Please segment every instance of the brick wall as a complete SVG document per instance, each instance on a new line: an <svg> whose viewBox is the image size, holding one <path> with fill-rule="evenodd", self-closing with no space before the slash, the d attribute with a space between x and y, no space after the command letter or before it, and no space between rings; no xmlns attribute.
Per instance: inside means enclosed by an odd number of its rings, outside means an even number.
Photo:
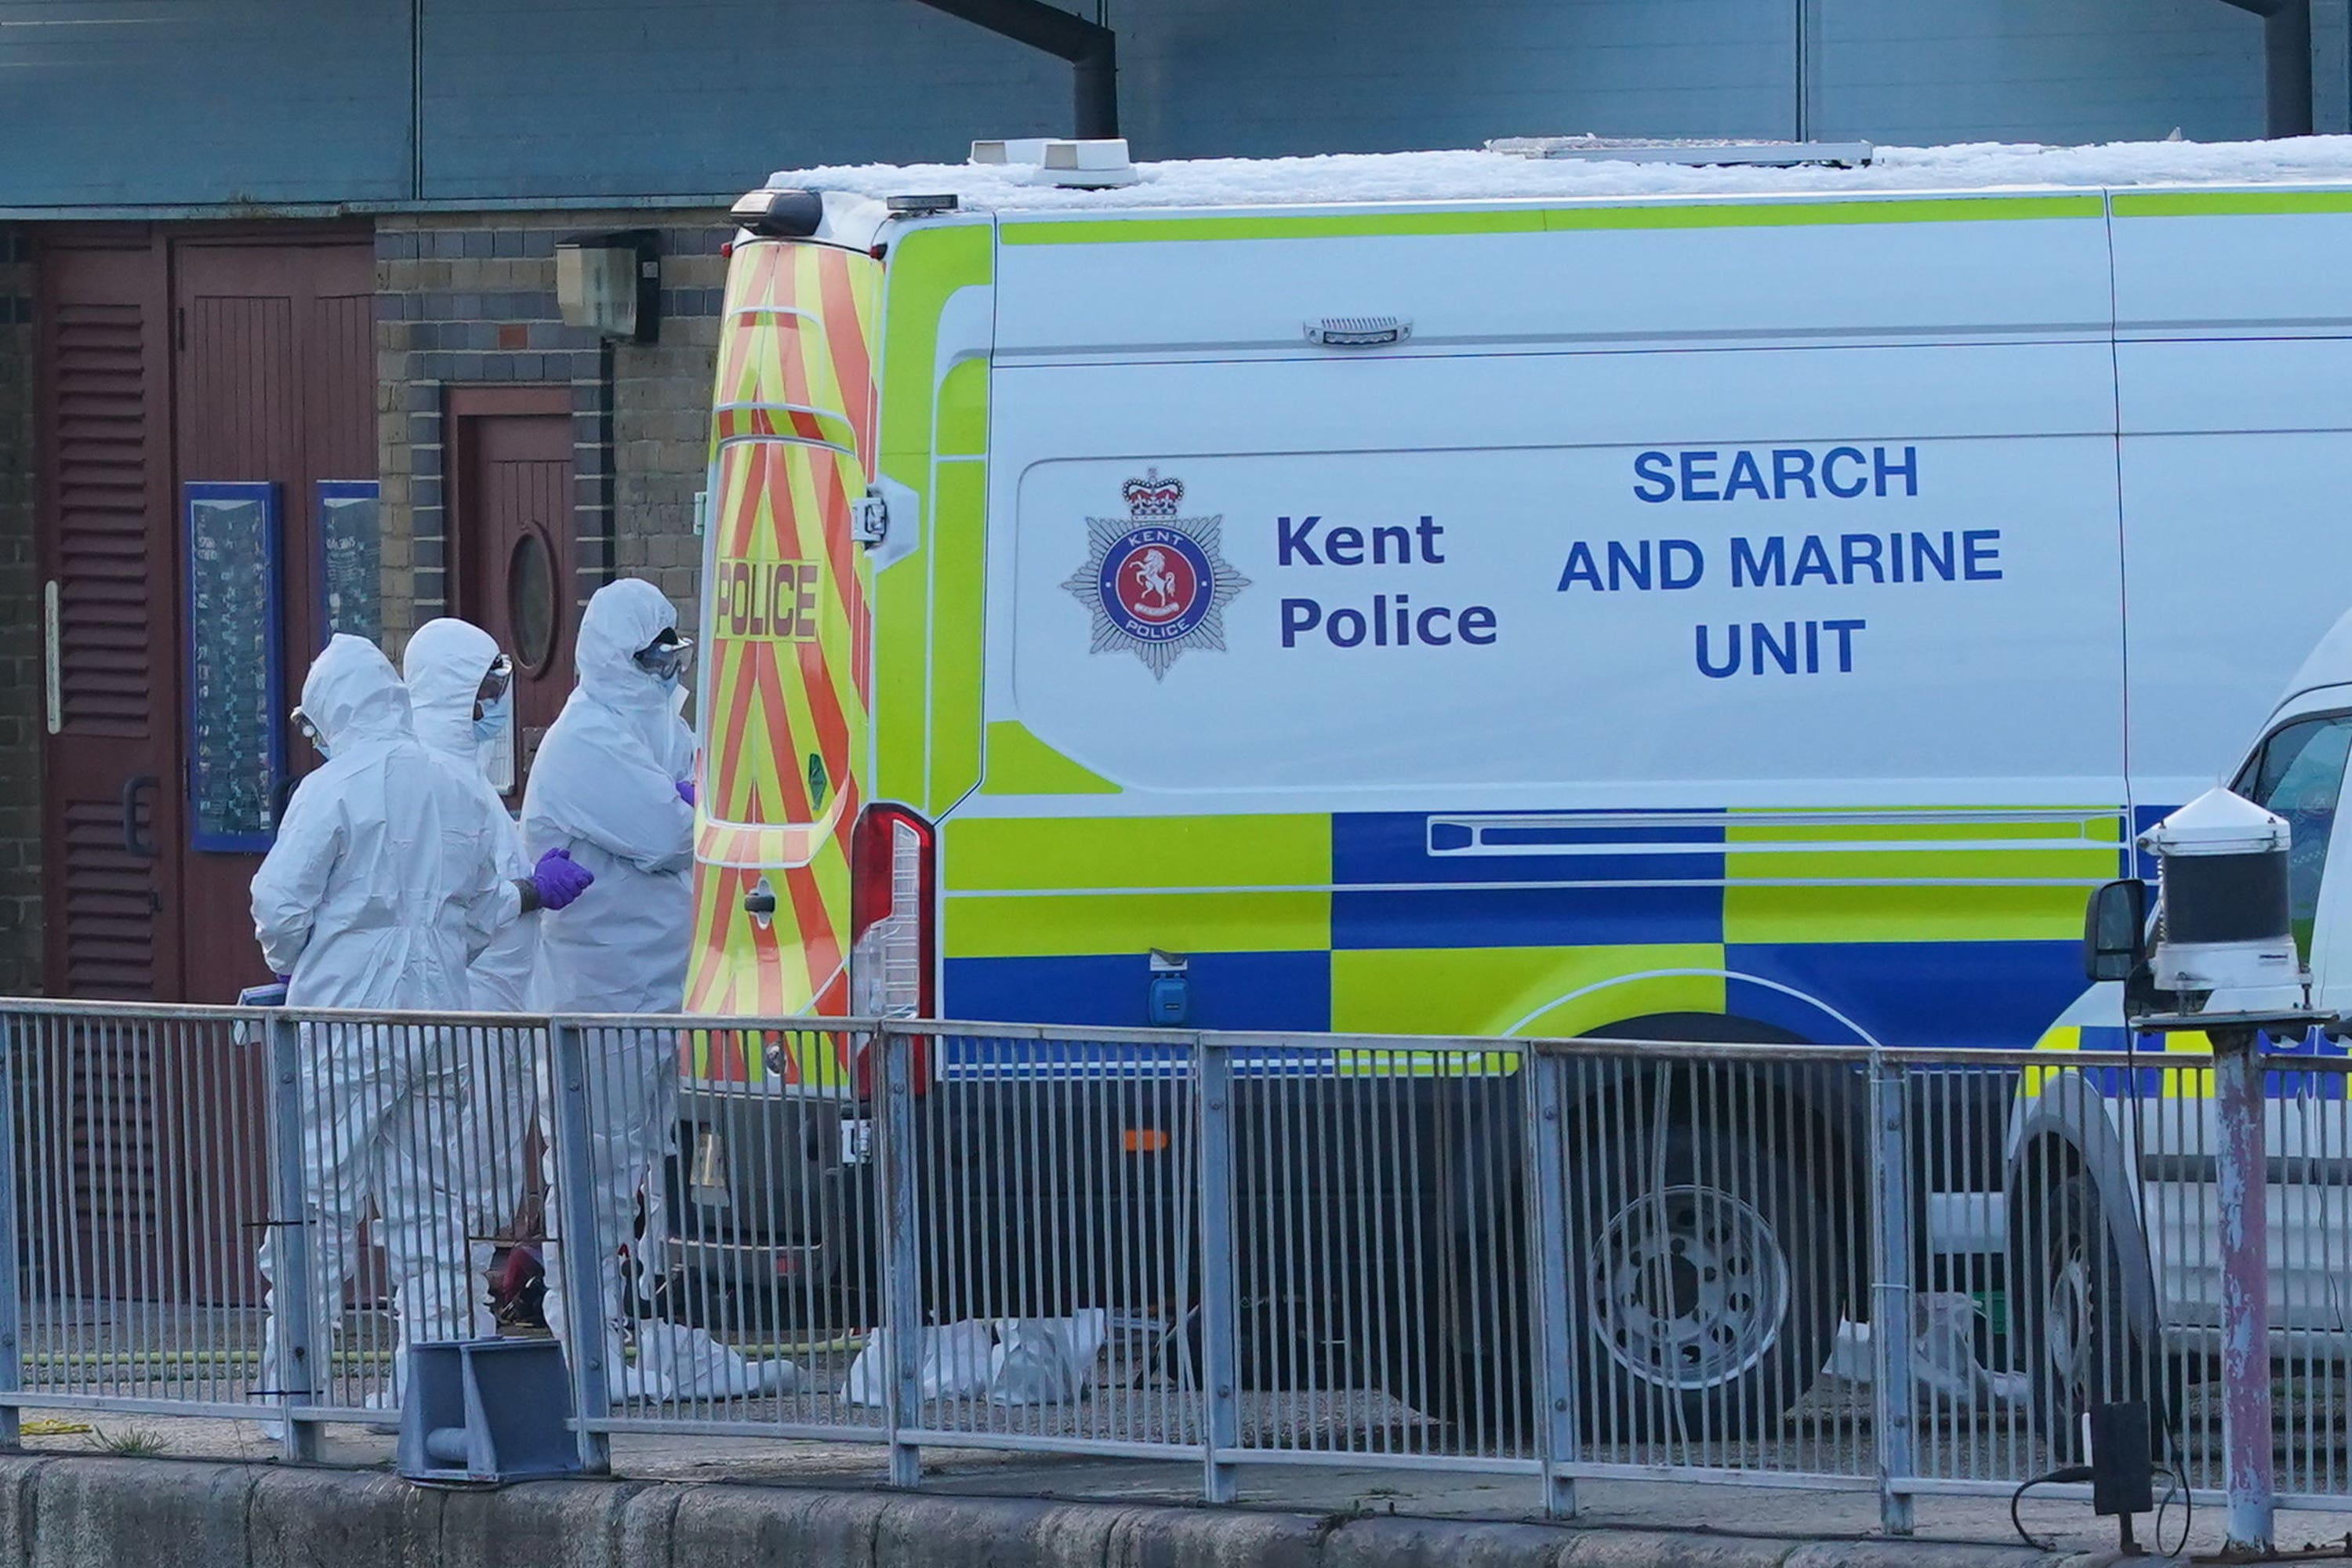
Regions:
<svg viewBox="0 0 2352 1568"><path fill-rule="evenodd" d="M460 386L537 384L570 386L573 414L577 599L620 574L657 581L692 625L699 554L692 531L694 492L701 489L723 268L717 247L730 232L713 213L408 216L381 219L377 232L379 454L384 507L384 639L395 653L414 626L447 610L444 408L448 389ZM560 321L555 300L554 246L568 235L635 227L656 232L662 268L662 322L655 344L611 343Z"/></svg>
<svg viewBox="0 0 2352 1568"><path fill-rule="evenodd" d="M39 988L39 826L40 622L33 523L33 272L27 231L0 224L0 994L30 994Z"/></svg>

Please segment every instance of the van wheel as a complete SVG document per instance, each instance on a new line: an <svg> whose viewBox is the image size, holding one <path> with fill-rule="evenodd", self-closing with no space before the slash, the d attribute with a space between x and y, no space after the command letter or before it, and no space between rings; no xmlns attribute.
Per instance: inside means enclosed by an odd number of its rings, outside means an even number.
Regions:
<svg viewBox="0 0 2352 1568"><path fill-rule="evenodd" d="M1587 1447L1620 1440L1748 1438L1766 1433L1809 1392L1826 1363L1842 1309L1846 1269L1825 1251L1860 1244L1834 1222L1816 1181L1791 1163L1761 1147L1727 1153L1729 1136L1683 1126L1669 1133L1659 1182L1627 1150L1596 1193L1580 1194L1571 1171L1569 1268L1574 1321L1583 1328L1576 1358Z"/></svg>
<svg viewBox="0 0 2352 1568"><path fill-rule="evenodd" d="M2169 1419L2161 1352L2145 1325L2133 1323L2119 1278L2122 1263L2106 1227L2102 1200L2092 1178L2076 1172L2050 1186L2012 1227L2011 1278L2017 1281L2018 1329L2029 1377L2032 1423L2059 1463L2083 1459L2082 1416L2095 1405L2123 1401L2147 1401L2160 1453Z"/></svg>

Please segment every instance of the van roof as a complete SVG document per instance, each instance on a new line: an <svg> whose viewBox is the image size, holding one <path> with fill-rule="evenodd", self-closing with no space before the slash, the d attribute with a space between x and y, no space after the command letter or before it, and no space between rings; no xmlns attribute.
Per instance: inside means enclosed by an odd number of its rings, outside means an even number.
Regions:
<svg viewBox="0 0 2352 1568"><path fill-rule="evenodd" d="M1670 197L1927 194L2003 190L2352 185L2352 135L2215 144L2173 141L2063 147L1992 142L1924 148L1880 147L1872 164L1855 168L1724 166L1545 159L1490 151L1452 151L1257 159L1211 159L1137 163L1139 181L1129 187L1090 191L1032 184L1025 166L962 164L847 165L777 172L768 186L835 191L872 197L952 193L963 206L1005 211L1073 211L1260 208L1271 206L1354 206L1398 202L1479 203L1533 199L1619 201Z"/></svg>

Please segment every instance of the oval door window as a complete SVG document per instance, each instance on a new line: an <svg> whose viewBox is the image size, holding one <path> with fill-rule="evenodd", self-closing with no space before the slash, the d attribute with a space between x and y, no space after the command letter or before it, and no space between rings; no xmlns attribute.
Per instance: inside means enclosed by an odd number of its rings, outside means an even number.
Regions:
<svg viewBox="0 0 2352 1568"><path fill-rule="evenodd" d="M532 675L543 673L552 659L558 635L559 609L551 552L542 531L531 524L518 537L508 563L506 591L517 660Z"/></svg>

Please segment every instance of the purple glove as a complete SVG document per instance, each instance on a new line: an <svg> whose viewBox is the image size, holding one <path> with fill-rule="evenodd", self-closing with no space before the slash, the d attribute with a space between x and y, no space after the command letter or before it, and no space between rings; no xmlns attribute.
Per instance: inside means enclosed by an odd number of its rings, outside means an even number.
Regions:
<svg viewBox="0 0 2352 1568"><path fill-rule="evenodd" d="M678 797L690 807L695 806L697 803L697 795L693 782L689 779L677 781L675 786Z"/></svg>
<svg viewBox="0 0 2352 1568"><path fill-rule="evenodd" d="M537 890L541 907L559 911L571 903L593 882L593 874L574 862L567 850L553 847L543 854L537 862L530 879Z"/></svg>

